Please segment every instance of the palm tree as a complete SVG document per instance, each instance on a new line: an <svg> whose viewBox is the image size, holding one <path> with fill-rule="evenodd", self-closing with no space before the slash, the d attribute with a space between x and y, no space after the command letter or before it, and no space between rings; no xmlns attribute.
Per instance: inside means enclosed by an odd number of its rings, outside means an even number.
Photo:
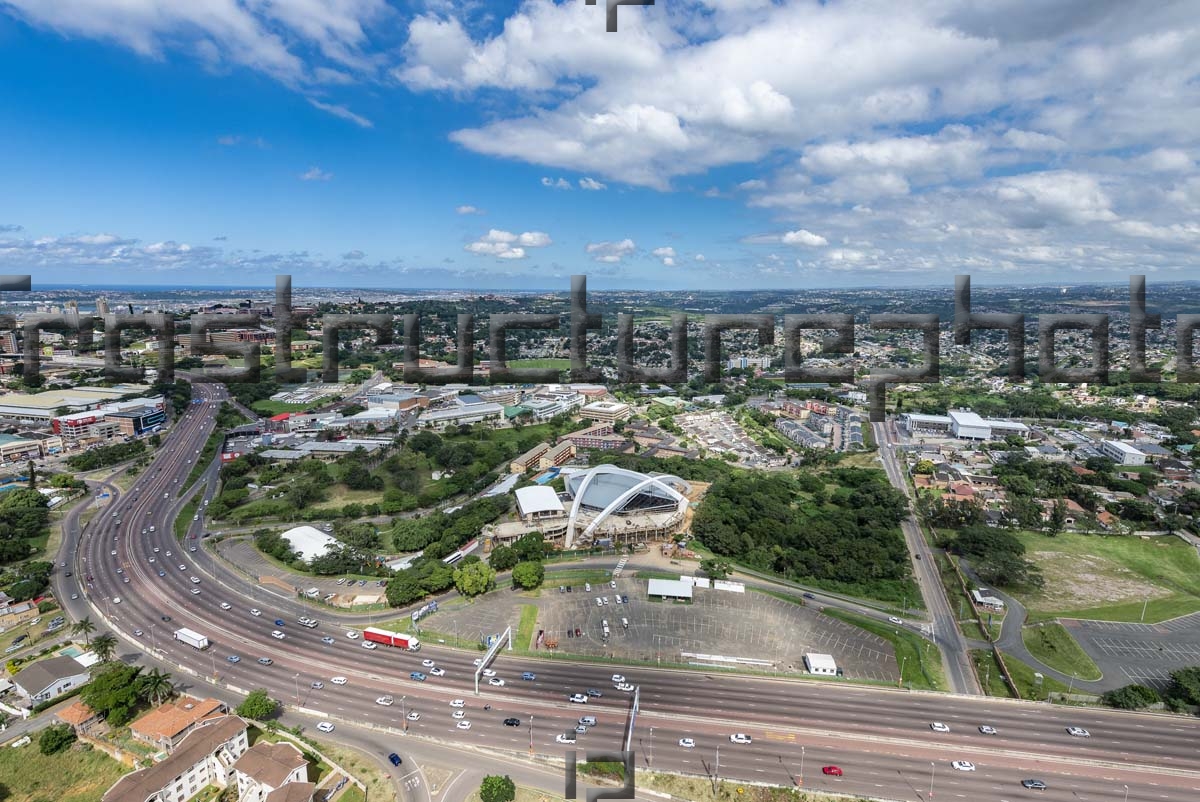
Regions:
<svg viewBox="0 0 1200 802"><path fill-rule="evenodd" d="M97 636L96 642L91 644L92 651L99 657L102 662L107 662L113 659L117 646L117 639L111 633L105 633Z"/></svg>
<svg viewBox="0 0 1200 802"><path fill-rule="evenodd" d="M155 667L150 673L141 677L141 692L156 705L160 705L166 697L170 696L174 689L171 675L163 672Z"/></svg>
<svg viewBox="0 0 1200 802"><path fill-rule="evenodd" d="M83 634L85 638L85 645L87 645L90 634L95 631L96 627L89 617L85 617L72 626L72 634L77 635Z"/></svg>

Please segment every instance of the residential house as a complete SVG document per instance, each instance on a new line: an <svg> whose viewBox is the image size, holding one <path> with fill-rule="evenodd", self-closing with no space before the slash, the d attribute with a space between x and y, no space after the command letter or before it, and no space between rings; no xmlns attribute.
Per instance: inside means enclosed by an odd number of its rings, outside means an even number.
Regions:
<svg viewBox="0 0 1200 802"><path fill-rule="evenodd" d="M13 683L21 697L32 705L58 697L70 690L86 683L90 677L89 669L71 656L56 656L35 662L19 672L13 678Z"/></svg>
<svg viewBox="0 0 1200 802"><path fill-rule="evenodd" d="M300 750L288 742L272 743L261 741L242 754L233 767L237 783L239 802L278 802L283 799L293 802L310 802L315 786L307 781L307 762ZM282 794L277 793L285 788L289 789Z"/></svg>
<svg viewBox="0 0 1200 802"><path fill-rule="evenodd" d="M138 719L130 725L130 731L134 738L168 752L172 751L186 736L208 719L229 713L228 706L218 700L211 698L200 700L189 696L185 696L176 701L165 703Z"/></svg>
<svg viewBox="0 0 1200 802"><path fill-rule="evenodd" d="M101 720L99 714L81 701L77 701L56 713L55 716L60 722L70 725L77 735L83 735Z"/></svg>
<svg viewBox="0 0 1200 802"><path fill-rule="evenodd" d="M205 722L187 735L166 759L147 768L128 774L116 782L103 796L102 802L181 802L190 799L208 785L226 789L234 779L236 762L249 749L246 722L237 716L223 716Z"/></svg>

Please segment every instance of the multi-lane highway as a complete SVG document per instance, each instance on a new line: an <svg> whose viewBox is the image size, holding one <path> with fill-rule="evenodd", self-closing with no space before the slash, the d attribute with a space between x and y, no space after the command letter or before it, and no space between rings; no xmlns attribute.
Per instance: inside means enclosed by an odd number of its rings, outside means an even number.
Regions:
<svg viewBox="0 0 1200 802"><path fill-rule="evenodd" d="M555 755L567 749L618 749L629 717L630 694L614 689L614 671L641 687L641 707L632 741L639 765L694 774L908 800L945 797L975 800L1007 800L1028 797L1051 800L1123 799L1136 800L1190 800L1200 795L1200 722L1188 718L1142 715L860 687L634 667L626 668L518 658L502 651L492 667L506 684L472 694L475 653L425 645L417 654L384 647L369 651L343 627L324 619L315 630L298 626L297 618L312 612L295 601L216 583L197 539L175 540L172 525L185 481L214 425L215 406L226 395L222 386L196 384L195 395L206 403L190 407L165 439L157 457L132 488L95 516L67 549L76 576L55 576L60 595L73 591L65 583L81 580L88 603L126 639L196 677L197 693L206 680L246 691L262 686L286 704L341 727L360 725L379 728L379 752L398 750L405 732L468 747ZM202 653L171 638L180 626L203 632L214 644ZM571 747L555 741L586 714L599 721ZM585 704L570 704L568 696L592 688L604 693ZM1028 777L1046 781L1047 791L1029 791L1020 785ZM751 735L752 744L733 744L728 738L735 731ZM975 771L954 770L950 761L970 761ZM1067 727L1086 727L1091 737L1072 737ZM843 769L840 778L820 772L831 764ZM433 676L426 660L445 670L445 676ZM950 732L933 732L932 722L947 723ZM424 682L409 678L415 670L428 675ZM685 737L696 741L691 749L678 744ZM995 727L996 734L981 734L979 726Z"/></svg>

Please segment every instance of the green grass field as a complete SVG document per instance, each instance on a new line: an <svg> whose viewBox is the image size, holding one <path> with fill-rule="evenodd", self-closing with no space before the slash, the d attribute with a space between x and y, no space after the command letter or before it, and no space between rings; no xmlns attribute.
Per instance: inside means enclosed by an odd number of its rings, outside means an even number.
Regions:
<svg viewBox="0 0 1200 802"><path fill-rule="evenodd" d="M52 756L44 756L39 753L36 736L33 743L26 747L0 749L0 781L6 792L2 798L7 802L97 802L108 788L127 772L126 768L99 750L74 748Z"/></svg>
<svg viewBox="0 0 1200 802"><path fill-rule="evenodd" d="M535 605L527 604L521 606L521 614L517 633L513 636L515 647L522 650L529 650L532 646L539 608Z"/></svg>
<svg viewBox="0 0 1200 802"><path fill-rule="evenodd" d="M1073 674L1082 680L1100 680L1103 674L1092 660L1062 625L1055 622L1047 622L1025 627L1022 632L1023 641L1032 654L1044 664L1065 674Z"/></svg>
<svg viewBox="0 0 1200 802"><path fill-rule="evenodd" d="M1150 623L1200 611L1200 559L1192 546L1173 537L1138 538L1127 536L1094 536L1066 533L1053 537L1031 532L1021 532L1017 535L1026 546L1027 556L1041 568L1046 581L1043 591L1020 593L1020 598L1029 610L1031 622L1066 617L1131 622L1141 621L1145 604L1144 622Z"/></svg>

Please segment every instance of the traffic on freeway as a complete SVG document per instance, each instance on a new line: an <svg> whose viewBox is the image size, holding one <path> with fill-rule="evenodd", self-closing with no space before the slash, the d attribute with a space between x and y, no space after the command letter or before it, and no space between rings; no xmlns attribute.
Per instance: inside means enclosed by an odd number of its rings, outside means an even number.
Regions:
<svg viewBox="0 0 1200 802"><path fill-rule="evenodd" d="M73 577L55 576L61 599L76 591L127 643L194 676L195 693L207 682L247 691L262 686L283 703L310 716L331 737L361 721L391 729L376 736L380 756L400 751L403 737L428 736L458 744L517 753L558 754L567 749L620 749L636 687L640 706L631 742L640 767L905 800L925 800L934 795L975 800L1021 798L1030 794L1046 800L1119 799L1188 800L1200 798L1200 723L1192 719L894 690L644 667L619 667L517 658L501 650L474 694L475 653L422 643L418 651L373 642L356 621L311 620L312 610L297 601L239 581L215 568L203 547L204 501L182 540L175 539L174 519L187 501L185 483L215 425L216 410L227 394L221 385L196 383L194 404L178 420L153 461L127 493L117 495L80 530L67 533ZM79 606L67 608L76 615L90 614ZM204 468L215 480L216 464Z"/></svg>

